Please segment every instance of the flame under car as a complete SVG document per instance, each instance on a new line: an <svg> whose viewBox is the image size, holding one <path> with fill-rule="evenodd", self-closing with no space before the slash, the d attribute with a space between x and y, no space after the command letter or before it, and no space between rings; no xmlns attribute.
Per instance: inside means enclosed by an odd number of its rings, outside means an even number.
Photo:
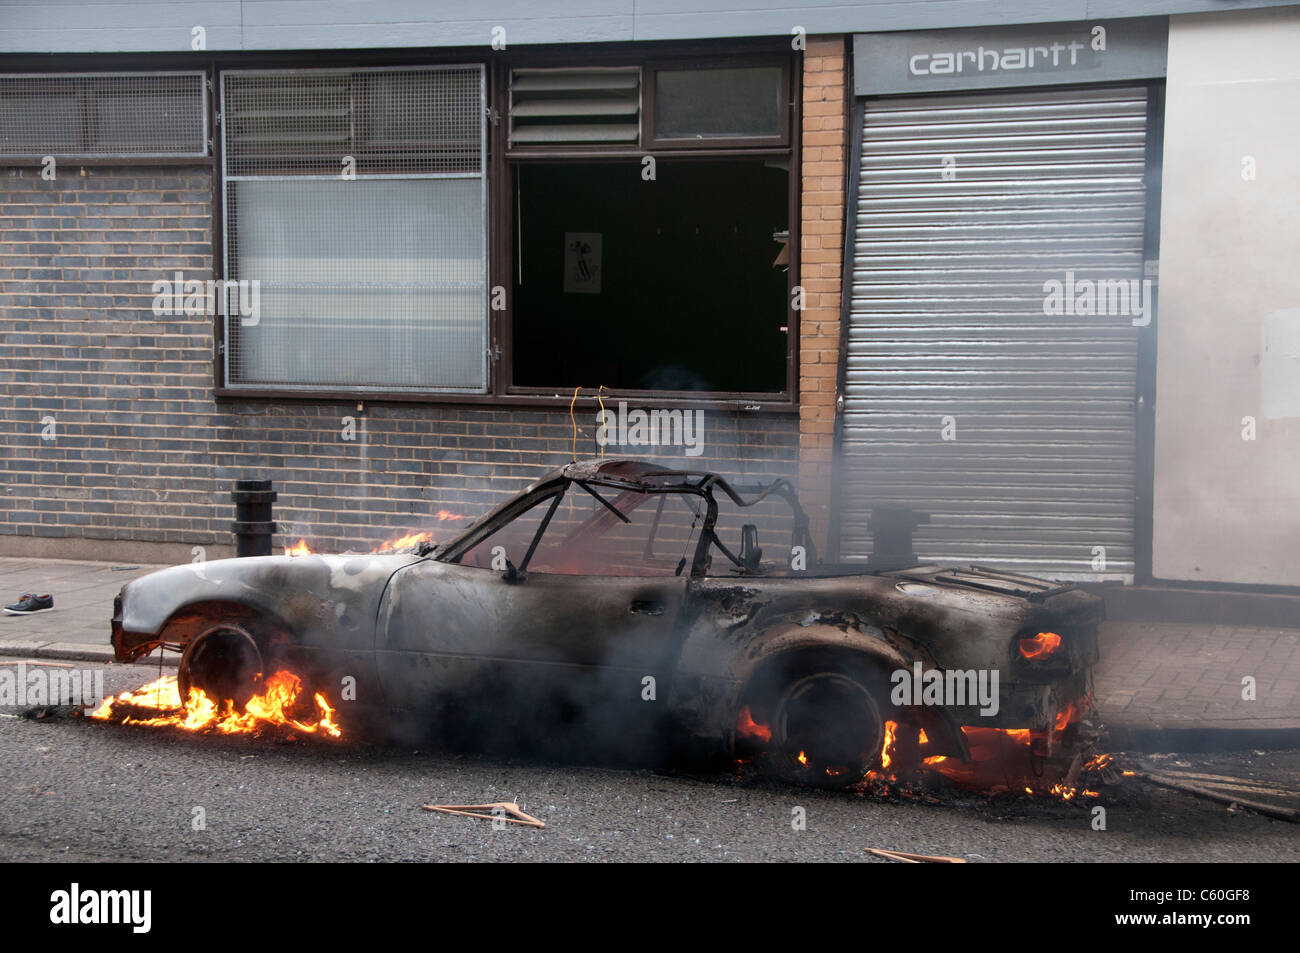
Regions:
<svg viewBox="0 0 1300 953"><path fill-rule="evenodd" d="M111 640L118 660L131 661L160 646L180 651L179 697L194 690L240 707L260 692L263 673L291 670L303 679L306 699L318 692L338 709L339 721L413 725L447 737L571 740L583 750L750 758L779 779L831 787L848 786L910 752L919 761L971 762L973 729L1051 737L1088 701L1102 601L1076 587L978 567L956 569L925 565L879 572L820 562L793 487L785 480L742 486L711 472L673 469L627 459L571 463L535 482L442 545L364 555L255 557L176 566L127 583L115 605ZM892 688L897 672L995 672L996 699L899 700Z"/></svg>

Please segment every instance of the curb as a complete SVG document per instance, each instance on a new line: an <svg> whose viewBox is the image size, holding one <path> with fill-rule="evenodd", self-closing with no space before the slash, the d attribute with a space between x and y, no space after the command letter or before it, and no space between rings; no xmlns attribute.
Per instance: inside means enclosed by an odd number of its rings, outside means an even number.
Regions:
<svg viewBox="0 0 1300 953"><path fill-rule="evenodd" d="M0 640L0 657L16 657L28 659L69 660L89 661L104 664L125 664L117 662L112 649L104 646L80 643L7 643ZM137 659L133 664L161 664L173 668L177 666L179 658L176 654L163 654L160 661L159 655L151 654Z"/></svg>
<svg viewBox="0 0 1300 953"><path fill-rule="evenodd" d="M1209 753L1253 749L1275 750L1300 748L1300 726L1274 728L1266 727L1251 727L1229 728L1205 726L1199 727L1137 727L1129 725L1112 726L1104 722L1106 747L1118 750L1145 752L1166 752Z"/></svg>

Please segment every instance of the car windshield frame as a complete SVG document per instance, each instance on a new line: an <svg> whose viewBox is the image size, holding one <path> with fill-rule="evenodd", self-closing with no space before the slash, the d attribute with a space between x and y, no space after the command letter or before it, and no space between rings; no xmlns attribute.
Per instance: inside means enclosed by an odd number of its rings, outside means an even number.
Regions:
<svg viewBox="0 0 1300 953"><path fill-rule="evenodd" d="M593 496L604 507L571 534L567 542L593 531L615 517L626 521L626 515L599 493L601 488L643 494L647 500L654 495L694 495L704 500L704 510L687 576L696 580L710 574L711 550L716 547L725 557L736 575L761 575L760 570L745 568L717 534L718 507L714 492L719 491L739 507L750 507L773 495L782 498L790 508L793 518L792 545L805 545L809 565L816 563L816 551L812 541L807 518L788 479L778 479L768 484L734 485L714 473L656 468L628 477L591 468L580 476L570 475L565 467L496 507L454 539L433 551L428 558L456 565L467 552L533 508L551 500L551 513L567 494L580 490ZM523 563L516 571L523 572L551 522L546 515L534 535ZM646 545L652 547L657 526L652 526ZM644 500L626 512L645 505ZM678 575L685 573L685 566L678 569Z"/></svg>

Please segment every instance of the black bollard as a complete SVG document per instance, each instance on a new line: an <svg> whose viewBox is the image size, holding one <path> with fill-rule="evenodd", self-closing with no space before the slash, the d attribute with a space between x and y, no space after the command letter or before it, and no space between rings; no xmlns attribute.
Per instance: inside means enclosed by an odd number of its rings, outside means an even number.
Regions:
<svg viewBox="0 0 1300 953"><path fill-rule="evenodd" d="M920 562L913 551L913 532L917 526L929 522L929 514L917 512L906 507L880 506L872 509L868 524L873 540L873 549L866 565L870 571L882 572L916 566Z"/></svg>
<svg viewBox="0 0 1300 953"><path fill-rule="evenodd" d="M235 521L231 524L236 540L236 553L238 557L271 555L272 536L276 531L276 525L272 520L272 503L278 498L271 480L236 480L231 496L235 506Z"/></svg>

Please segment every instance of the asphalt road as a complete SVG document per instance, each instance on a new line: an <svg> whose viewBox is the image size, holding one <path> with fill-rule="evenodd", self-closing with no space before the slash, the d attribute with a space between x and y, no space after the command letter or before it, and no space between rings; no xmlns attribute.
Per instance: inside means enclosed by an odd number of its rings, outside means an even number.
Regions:
<svg viewBox="0 0 1300 953"><path fill-rule="evenodd" d="M15 718L11 707L0 724L0 861L434 861L865 861L867 847L1008 861L1126 861L1295 862L1300 860L1300 827L1131 781L1107 788L1099 803L1106 808L1106 831L1093 830L1090 807L1040 798L949 796L937 805L810 790L735 778L731 773L678 775L623 768L518 761L340 742L190 735L176 730L112 725L62 717L40 722ZM1169 769L1252 778L1256 784L1298 787L1300 751L1197 755L1167 754L1154 760ZM541 830L424 812L424 803L482 803L513 800L549 825ZM158 669L139 666L110 666L105 688L113 693L151 681ZM806 830L793 830L794 809L806 811ZM196 808L202 809L203 830L195 830Z"/></svg>

